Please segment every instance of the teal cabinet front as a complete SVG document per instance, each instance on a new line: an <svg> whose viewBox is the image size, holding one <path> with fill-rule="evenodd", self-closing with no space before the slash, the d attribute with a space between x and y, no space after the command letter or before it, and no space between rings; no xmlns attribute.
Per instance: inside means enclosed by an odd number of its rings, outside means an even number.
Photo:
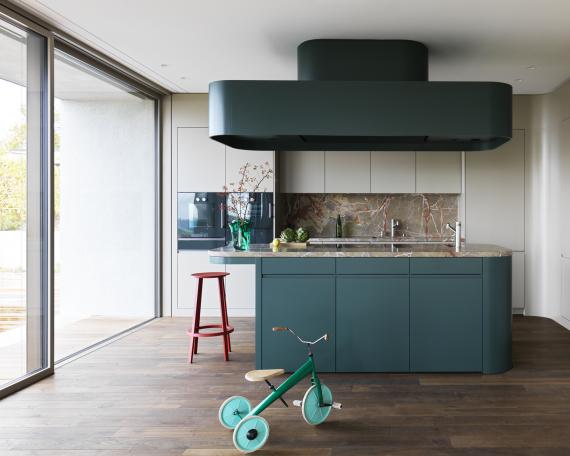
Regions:
<svg viewBox="0 0 570 456"><path fill-rule="evenodd" d="M412 372L481 372L482 365L482 281L480 276L411 276L410 281L410 367Z"/></svg>
<svg viewBox="0 0 570 456"><path fill-rule="evenodd" d="M343 372L409 372L409 277L372 276L366 277L355 277L339 276L336 283L337 295L336 324L337 328L336 347L336 370Z"/></svg>
<svg viewBox="0 0 570 456"><path fill-rule="evenodd" d="M327 342L322 341L313 347L315 362L320 372L335 372L335 276L284 276L263 276L261 289L263 305L261 311L261 368L283 368L287 371L295 371L307 358L307 348L288 332L272 332L273 326L286 326L291 328L304 340L315 340L326 332L330 338Z"/></svg>

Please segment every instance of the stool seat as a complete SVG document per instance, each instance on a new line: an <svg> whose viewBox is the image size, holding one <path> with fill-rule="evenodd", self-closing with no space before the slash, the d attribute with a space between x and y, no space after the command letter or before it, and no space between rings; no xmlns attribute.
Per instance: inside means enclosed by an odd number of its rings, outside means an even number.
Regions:
<svg viewBox="0 0 570 456"><path fill-rule="evenodd" d="M245 374L245 379L251 382L257 382L266 380L270 378L284 374L284 369L266 369L264 370L254 370L250 371Z"/></svg>
<svg viewBox="0 0 570 456"><path fill-rule="evenodd" d="M230 275L230 273L224 272L201 272L197 273L193 273L192 276L198 278L206 279L215 278L221 278Z"/></svg>

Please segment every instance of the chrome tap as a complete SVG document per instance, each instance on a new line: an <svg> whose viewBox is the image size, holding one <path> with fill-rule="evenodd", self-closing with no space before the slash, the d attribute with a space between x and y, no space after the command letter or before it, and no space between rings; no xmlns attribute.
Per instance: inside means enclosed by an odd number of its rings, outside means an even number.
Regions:
<svg viewBox="0 0 570 456"><path fill-rule="evenodd" d="M461 222L456 220L455 224L455 228L450 225L450 223L447 223L446 228L447 228L451 230L455 233L455 245L456 251L459 251L461 246Z"/></svg>
<svg viewBox="0 0 570 456"><path fill-rule="evenodd" d="M395 219L391 219L390 224L390 234L391 238L394 238L396 236L396 232L399 227L400 227L400 223L399 220Z"/></svg>

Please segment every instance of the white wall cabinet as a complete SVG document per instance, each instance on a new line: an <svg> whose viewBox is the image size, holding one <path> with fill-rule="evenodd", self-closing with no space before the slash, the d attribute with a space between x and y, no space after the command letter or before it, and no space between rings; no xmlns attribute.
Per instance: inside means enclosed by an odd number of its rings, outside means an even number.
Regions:
<svg viewBox="0 0 570 456"><path fill-rule="evenodd" d="M466 233L468 241L472 243L487 243L496 244L507 247L515 251L525 251L524 232L525 222L524 211L525 179L525 135L524 130L514 130L512 139L501 147L488 151L466 152Z"/></svg>
<svg viewBox="0 0 570 456"><path fill-rule="evenodd" d="M370 193L370 152L362 151L327 151L325 154L325 193Z"/></svg>
<svg viewBox="0 0 570 456"><path fill-rule="evenodd" d="M255 279L255 265L251 264L226 264L226 270L230 275L226 277L226 292L228 309L228 313L233 316L255 316L255 292L256 288Z"/></svg>
<svg viewBox="0 0 570 456"><path fill-rule="evenodd" d="M280 175L280 190L284 193L325 193L325 151L279 151Z"/></svg>
<svg viewBox="0 0 570 456"><path fill-rule="evenodd" d="M257 151L234 149L226 145L226 153L225 157L226 163L226 185L231 189L231 183L237 184L240 178L240 168L249 163L252 165L260 165L267 162L272 170L275 171L274 160L274 151ZM273 175L264 181L259 191L273 192L274 186L274 180ZM261 174L259 170L255 172L251 166L249 176L261 179Z"/></svg>
<svg viewBox="0 0 570 456"><path fill-rule="evenodd" d="M462 163L461 152L445 151L416 152L416 193L442 193L459 194L462 190Z"/></svg>
<svg viewBox="0 0 570 456"><path fill-rule="evenodd" d="M178 263L177 268L177 308L173 315L184 316L192 316L194 309L197 281L191 274L196 272L225 271L225 265L213 264L209 262L208 252L196 250L194 251L180 251L177 256ZM202 300L202 315L219 315L220 309L217 280L209 279L204 281Z"/></svg>
<svg viewBox="0 0 570 456"><path fill-rule="evenodd" d="M177 306L173 313L174 316L193 316L196 296L197 280L190 274L198 272L211 271L229 272L231 274L225 278L226 296L229 316L255 316L255 266L247 264L241 265L222 265L210 263L207 251L180 251L177 256ZM202 316L220 316L220 311L218 284L217 279L205 279L202 294Z"/></svg>
<svg viewBox="0 0 570 456"><path fill-rule="evenodd" d="M525 306L525 252L513 252L512 257L512 306L514 310L522 311Z"/></svg>
<svg viewBox="0 0 570 456"><path fill-rule="evenodd" d="M371 154L371 193L415 193L415 152L397 151L373 151Z"/></svg>
<svg viewBox="0 0 570 456"><path fill-rule="evenodd" d="M177 128L177 166L178 192L221 192L225 183L225 146L209 137L208 128Z"/></svg>

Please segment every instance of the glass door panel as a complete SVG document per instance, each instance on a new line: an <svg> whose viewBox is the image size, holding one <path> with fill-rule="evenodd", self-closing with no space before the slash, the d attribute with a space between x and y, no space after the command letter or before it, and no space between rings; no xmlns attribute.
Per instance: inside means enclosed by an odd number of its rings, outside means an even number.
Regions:
<svg viewBox="0 0 570 456"><path fill-rule="evenodd" d="M0 19L0 118L0 393L8 387L35 373L50 367L48 340L48 229L48 140L47 41L45 37L26 31Z"/></svg>

